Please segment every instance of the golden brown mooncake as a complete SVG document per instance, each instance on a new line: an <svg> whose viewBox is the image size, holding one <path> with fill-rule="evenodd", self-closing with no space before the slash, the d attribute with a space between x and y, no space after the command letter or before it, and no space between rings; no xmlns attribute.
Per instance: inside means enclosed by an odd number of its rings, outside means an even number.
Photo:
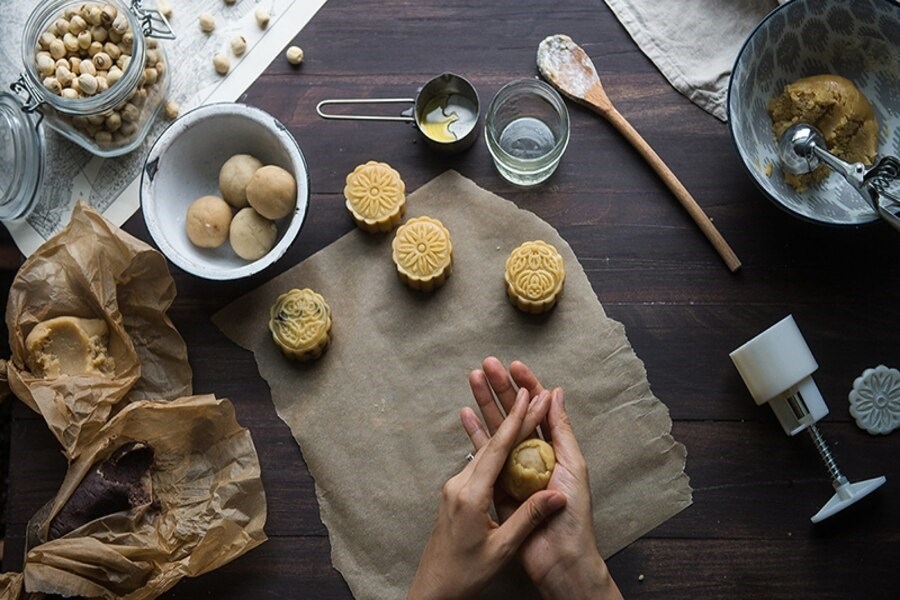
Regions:
<svg viewBox="0 0 900 600"><path fill-rule="evenodd" d="M400 223L405 209L406 200L405 193L405 185L398 172L385 163L370 161L356 167L346 178L344 193L347 207L359 227L370 232L388 232Z"/></svg>
<svg viewBox="0 0 900 600"><path fill-rule="evenodd" d="M309 289L292 289L278 297L270 312L269 328L274 341L286 357L294 360L303 361L313 360L321 356L330 342L331 336L332 321L330 308L321 295Z"/></svg>
<svg viewBox="0 0 900 600"><path fill-rule="evenodd" d="M554 306L563 289L565 278L565 271L563 259L554 246L539 240L524 243L512 251L505 265L505 278L508 296L513 304L522 311L534 314L545 312Z"/></svg>
<svg viewBox="0 0 900 600"><path fill-rule="evenodd" d="M398 229L392 243L392 257L400 277L411 288L427 292L442 286L452 271L452 244L449 232L439 220L426 216L409 220Z"/></svg>
<svg viewBox="0 0 900 600"><path fill-rule="evenodd" d="M506 462L500 476L500 483L503 489L511 496L520 502L525 500L534 493L547 487L556 463L554 450L549 444L537 438L531 438L522 442L512 450Z"/></svg>

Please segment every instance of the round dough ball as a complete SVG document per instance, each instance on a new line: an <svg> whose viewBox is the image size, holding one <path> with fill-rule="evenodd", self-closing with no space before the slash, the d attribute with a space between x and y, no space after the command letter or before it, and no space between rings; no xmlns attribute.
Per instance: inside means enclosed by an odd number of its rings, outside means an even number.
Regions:
<svg viewBox="0 0 900 600"><path fill-rule="evenodd" d="M249 182L256 171L263 166L259 160L249 154L237 154L228 159L220 169L219 178L219 188L225 201L235 208L240 209L249 206L246 190Z"/></svg>
<svg viewBox="0 0 900 600"><path fill-rule="evenodd" d="M555 454L552 447L547 443L537 438L530 438L517 445L510 454L500 476L500 483L503 489L511 496L520 502L525 500L534 493L547 487L555 465Z"/></svg>
<svg viewBox="0 0 900 600"><path fill-rule="evenodd" d="M225 242L229 234L229 228L232 222L232 209L222 198L210 195L201 197L194 201L188 208L186 220L186 231L189 239L196 246L203 248L217 248Z"/></svg>
<svg viewBox="0 0 900 600"><path fill-rule="evenodd" d="M263 217L252 208L248 207L240 210L233 218L230 229L230 244L237 255L246 260L255 260L261 258L271 250L274 245L277 234L277 228L275 223Z"/></svg>
<svg viewBox="0 0 900 600"><path fill-rule="evenodd" d="M268 165L259 169L255 172L247 185L246 191L247 199L252 207L263 216L273 220L285 217L293 211L296 205L297 186L294 177L287 171L279 166Z"/></svg>

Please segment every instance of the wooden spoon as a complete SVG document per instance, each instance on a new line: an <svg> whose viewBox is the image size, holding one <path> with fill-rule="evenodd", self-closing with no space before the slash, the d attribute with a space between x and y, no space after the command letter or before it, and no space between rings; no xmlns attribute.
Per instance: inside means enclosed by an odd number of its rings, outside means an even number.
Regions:
<svg viewBox="0 0 900 600"><path fill-rule="evenodd" d="M656 172L673 193L719 254L729 269L734 272L740 269L741 262L701 208L687 190L651 147L620 113L615 108L603 88L593 63L582 48L566 35L552 35L540 42L537 54L537 66L543 77L567 97L590 108L604 117L628 140Z"/></svg>

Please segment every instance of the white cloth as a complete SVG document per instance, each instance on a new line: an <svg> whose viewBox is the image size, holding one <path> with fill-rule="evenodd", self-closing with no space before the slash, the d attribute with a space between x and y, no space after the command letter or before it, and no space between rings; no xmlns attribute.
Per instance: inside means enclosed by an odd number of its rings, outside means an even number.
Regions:
<svg viewBox="0 0 900 600"><path fill-rule="evenodd" d="M729 77L734 63L745 40L768 12L789 0L604 0L640 48L652 61L673 86L693 102L723 121L726 121L726 105Z"/></svg>

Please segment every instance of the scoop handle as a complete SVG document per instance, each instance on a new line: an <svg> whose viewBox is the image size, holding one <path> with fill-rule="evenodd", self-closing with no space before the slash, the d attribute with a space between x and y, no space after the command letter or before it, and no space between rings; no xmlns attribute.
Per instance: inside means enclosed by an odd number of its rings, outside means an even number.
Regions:
<svg viewBox="0 0 900 600"><path fill-rule="evenodd" d="M693 197L653 149L623 116L608 102L588 105L603 116L626 138L658 175L672 192L715 249L731 272L737 272L741 267L741 262L729 245Z"/></svg>

